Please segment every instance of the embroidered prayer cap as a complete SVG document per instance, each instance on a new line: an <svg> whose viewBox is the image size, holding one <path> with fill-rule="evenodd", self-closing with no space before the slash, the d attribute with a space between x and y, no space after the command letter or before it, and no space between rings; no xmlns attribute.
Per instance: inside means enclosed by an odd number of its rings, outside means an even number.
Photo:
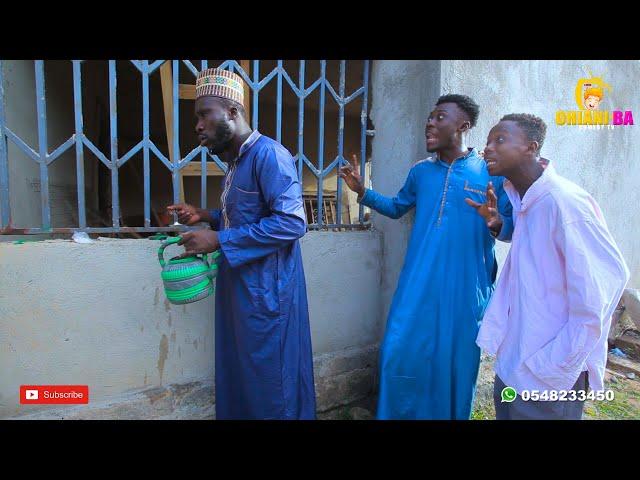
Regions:
<svg viewBox="0 0 640 480"><path fill-rule="evenodd" d="M205 96L215 96L229 99L243 105L244 95L244 83L242 77L232 72L216 68L210 68L199 72L196 81L196 99Z"/></svg>

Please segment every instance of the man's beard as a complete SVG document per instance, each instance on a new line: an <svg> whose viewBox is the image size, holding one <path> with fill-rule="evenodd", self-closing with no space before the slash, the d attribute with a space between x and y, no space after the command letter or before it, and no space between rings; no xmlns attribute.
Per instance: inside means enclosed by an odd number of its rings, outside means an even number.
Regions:
<svg viewBox="0 0 640 480"><path fill-rule="evenodd" d="M218 155L222 153L228 149L232 140L234 135L229 123L229 122L224 121L219 123L216 129L214 138L210 142L208 150L211 155Z"/></svg>

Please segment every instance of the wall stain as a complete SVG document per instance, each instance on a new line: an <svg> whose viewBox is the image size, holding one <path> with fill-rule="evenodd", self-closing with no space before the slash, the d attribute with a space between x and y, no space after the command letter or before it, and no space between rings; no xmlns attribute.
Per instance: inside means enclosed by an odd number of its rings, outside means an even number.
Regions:
<svg viewBox="0 0 640 480"><path fill-rule="evenodd" d="M168 321L167 319L169 327L171 327L172 319L171 313L169 311L168 317Z"/></svg>
<svg viewBox="0 0 640 480"><path fill-rule="evenodd" d="M169 312L170 310L171 305L169 301L165 297L164 303L165 311Z"/></svg>
<svg viewBox="0 0 640 480"><path fill-rule="evenodd" d="M180 359L181 357L181 349L179 345L178 350L178 355Z"/></svg>
<svg viewBox="0 0 640 480"><path fill-rule="evenodd" d="M159 357L157 365L160 377L160 385L162 385L162 380L165 362L167 358L168 354L168 340L167 335L163 334L160 342L159 349Z"/></svg>
<svg viewBox="0 0 640 480"><path fill-rule="evenodd" d="M155 292L154 302L154 306L157 306L159 302L159 287L156 287Z"/></svg>
<svg viewBox="0 0 640 480"><path fill-rule="evenodd" d="M141 334L144 330L144 325L140 325L140 328Z"/></svg>
<svg viewBox="0 0 640 480"><path fill-rule="evenodd" d="M176 339L176 331L174 330L171 335L171 341L175 343Z"/></svg>
<svg viewBox="0 0 640 480"><path fill-rule="evenodd" d="M144 385L147 385L147 371L145 371L144 381Z"/></svg>
<svg viewBox="0 0 640 480"><path fill-rule="evenodd" d="M198 342L196 338L193 342L194 347L197 351L198 346Z"/></svg>

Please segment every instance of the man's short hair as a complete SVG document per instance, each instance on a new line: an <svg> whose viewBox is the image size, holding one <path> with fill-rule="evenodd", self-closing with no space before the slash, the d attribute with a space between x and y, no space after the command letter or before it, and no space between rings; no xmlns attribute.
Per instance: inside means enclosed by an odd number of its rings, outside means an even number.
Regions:
<svg viewBox="0 0 640 480"><path fill-rule="evenodd" d="M455 94L448 94L446 95L440 96L436 104L437 105L444 103L454 103L463 111L467 114L472 128L475 126L479 115L479 107L473 99L465 95Z"/></svg>
<svg viewBox="0 0 640 480"><path fill-rule="evenodd" d="M523 113L519 114L508 114L502 117L500 121L515 121L525 133L526 136L529 141L535 141L539 143L538 153L540 152L546 136L546 123L540 118L530 114Z"/></svg>

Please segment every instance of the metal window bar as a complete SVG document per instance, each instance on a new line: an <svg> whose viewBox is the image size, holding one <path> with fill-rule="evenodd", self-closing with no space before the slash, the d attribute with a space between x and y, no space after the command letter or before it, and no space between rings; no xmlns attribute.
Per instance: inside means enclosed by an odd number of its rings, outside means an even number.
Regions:
<svg viewBox="0 0 640 480"><path fill-rule="evenodd" d="M101 233L172 232L198 228L179 225L151 227L150 170L150 153L154 154L172 174L173 201L179 200L179 171L199 154L202 167L200 207L206 208L207 163L210 157L221 170L226 172L226 165L215 155L211 156L204 147L196 147L183 158L179 154L179 67L182 62L195 77L199 71L189 60L172 60L173 144L168 146L173 155L171 160L164 156L150 138L149 99L149 78L166 60L130 60L141 75L143 112L142 117L143 139L120 158L118 155L117 104L117 73L115 60L108 60L109 82L110 153L108 158L84 135L82 95L82 60L72 60L73 82L74 134L52 152L48 154L48 142L44 60L34 60L36 89L38 151L33 149L11 130L6 121L3 61L0 59L0 234L72 233L78 231ZM287 83L298 99L298 138L295 158L301 183L305 166L315 175L318 188L313 217L308 226L309 230L365 228L362 204L359 209L358 224L342 223L342 180L337 176L337 195L328 202L323 201L324 178L333 170L348 162L344 157L344 110L346 105L362 96L360 120L360 150L361 172L365 173L369 75L369 60L364 61L362 85L345 98L346 60L341 60L339 66L339 87L337 93L326 77L326 60L320 61L320 77L305 87L306 60L300 60L297 85L292 80L280 59L273 70L260 79L260 60L252 61L252 78L236 60L226 60L218 67L232 70L241 75L252 92L252 128L259 129L259 93L270 81L276 78L276 140L281 141L282 128L283 85ZM17 228L12 225L8 160L8 140L39 165L42 223L40 227ZM71 147L75 147L78 213L78 228L52 228L49 191L48 166ZM88 227L86 217L84 163L84 147L92 153L111 171L112 227ZM120 226L119 179L119 168L139 151L143 151L144 187L144 226ZM305 99L319 88L319 118L317 168L304 152L304 111ZM338 155L325 169L324 147L325 107L327 90L338 104ZM207 60L200 60L201 69L207 68Z"/></svg>
<svg viewBox="0 0 640 480"><path fill-rule="evenodd" d="M7 147L7 138L5 130L4 95L4 88L3 63L0 59L0 228L10 225L10 211L8 174Z"/></svg>
<svg viewBox="0 0 640 480"><path fill-rule="evenodd" d="M206 208L207 204L207 174L206 176L207 168L207 156L208 152L205 148L201 148L201 186L201 208ZM208 62L205 60L201 60L201 71L207 69Z"/></svg>
<svg viewBox="0 0 640 480"><path fill-rule="evenodd" d="M144 144L143 155L143 168L144 174L143 178L144 186L144 228L150 228L150 219L151 215L150 208L150 176L146 173L150 171L150 159L149 152L150 132L149 109L149 70L150 68L148 60L143 60L142 79L143 103L143 140Z"/></svg>

